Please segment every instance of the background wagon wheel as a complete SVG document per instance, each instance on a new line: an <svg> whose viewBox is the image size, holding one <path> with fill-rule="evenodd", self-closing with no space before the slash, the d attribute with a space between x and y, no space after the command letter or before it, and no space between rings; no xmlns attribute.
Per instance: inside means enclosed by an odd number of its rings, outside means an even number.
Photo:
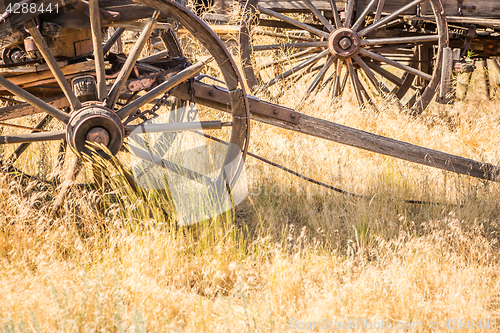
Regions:
<svg viewBox="0 0 500 333"><path fill-rule="evenodd" d="M96 153L106 158L133 151L134 155L151 163L166 167L189 180L204 181L218 190L233 186L239 177L248 148L249 128L249 114L248 103L241 78L233 60L221 41L209 27L190 11L179 4L162 0L140 0L142 4L151 8L154 12L145 23L141 33L122 67L114 79L112 87L107 87L105 61L101 37L102 28L97 0L92 0L90 4L90 20L93 33L96 85L96 98L83 105L77 97L33 22L26 23L39 49L43 51L43 57L64 94L71 107L72 113L67 113L62 109L50 104L13 83L6 78L0 76L0 86L21 100L35 107L55 120L63 129L38 133L25 133L26 129L20 127L16 133L0 136L0 144L12 144L57 141L66 142L78 156L93 154L88 144L99 144L107 147L103 150L95 146ZM196 59L186 62L184 68L173 68L162 82L131 98L123 94L131 74L138 64L138 59L161 13L166 13L188 30L201 47L205 48L210 56L205 60L194 63ZM164 160L162 156L155 156L126 140L137 128L154 133L178 132L199 128L202 133L207 130L217 131L220 138L228 140L229 146L223 159L224 167L212 179ZM210 73L219 73L218 79L224 82L230 96L230 113L223 115L206 106L199 112L201 121L196 128L191 125L175 122L155 124L152 128L145 125L140 117L132 121L130 117L141 113L141 108L182 84L188 84L191 79L204 71L210 62ZM25 116L16 109L11 120Z"/></svg>
<svg viewBox="0 0 500 333"><path fill-rule="evenodd" d="M332 1L325 8L325 3L303 0L294 4L293 9L286 3L249 0L245 6L240 29L240 50L243 69L248 86L254 90L265 89L279 95L279 85L286 81L294 83L303 82L306 86L304 98L327 86L332 97L340 97L348 81L359 103L371 102L374 97L392 93L414 113L421 113L432 99L439 84L442 59L442 50L448 44L448 31L440 0L417 0L395 4L379 0L366 1L355 6L355 0L350 0L346 3Z"/></svg>

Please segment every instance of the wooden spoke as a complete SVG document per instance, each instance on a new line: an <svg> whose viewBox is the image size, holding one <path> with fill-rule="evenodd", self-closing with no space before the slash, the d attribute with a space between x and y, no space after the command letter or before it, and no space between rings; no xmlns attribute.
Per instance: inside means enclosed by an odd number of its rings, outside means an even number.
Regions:
<svg viewBox="0 0 500 333"><path fill-rule="evenodd" d="M204 61L200 61L185 69L175 75L171 77L166 81L153 89L144 95L138 98L117 112L118 115L122 120L126 118L131 114L137 111L141 107L148 103L154 99L158 96L164 93L199 73L205 66L214 59L212 57Z"/></svg>
<svg viewBox="0 0 500 333"><path fill-rule="evenodd" d="M368 14L371 10L375 4L378 0L371 0L369 4L366 6L364 10L359 17L355 23L352 27L353 30L356 31L361 27L366 18Z"/></svg>
<svg viewBox="0 0 500 333"><path fill-rule="evenodd" d="M362 48L360 48L359 52L364 55L381 62L385 62L387 64L405 71L416 75L428 81L432 81L432 75L430 75L419 70L411 67L389 59L383 56L376 53L371 52Z"/></svg>
<svg viewBox="0 0 500 333"><path fill-rule="evenodd" d="M19 134L7 136L0 136L0 144L6 144L27 143L45 141L55 141L64 139L66 135L65 129L60 131L44 132L40 132L24 134Z"/></svg>
<svg viewBox="0 0 500 333"><path fill-rule="evenodd" d="M336 6L335 0L330 0L330 4L332 9L334 21L335 23L335 27L338 28L342 27L342 24L340 16L338 10Z"/></svg>
<svg viewBox="0 0 500 333"><path fill-rule="evenodd" d="M343 60L338 60L333 85L333 91L332 96L334 97L338 97L340 94L340 77L342 73Z"/></svg>
<svg viewBox="0 0 500 333"><path fill-rule="evenodd" d="M286 56L281 58L265 64L259 67L260 71L274 65L276 65L285 62L290 62L294 60L300 60L300 57L310 55L311 53L315 53L315 50L306 50L304 51L298 52L291 55L290 56Z"/></svg>
<svg viewBox="0 0 500 333"><path fill-rule="evenodd" d="M331 33L335 29L331 24L321 13L312 3L310 0L302 0L305 4L314 14L323 24Z"/></svg>
<svg viewBox="0 0 500 333"><path fill-rule="evenodd" d="M103 54L107 54L122 35L125 31L127 29L123 28L117 28L115 32L113 34L108 40L105 44L103 48Z"/></svg>
<svg viewBox="0 0 500 333"><path fill-rule="evenodd" d="M362 94L359 81L352 63L351 59L347 59L346 61L350 78L351 78L351 82L355 92L357 98L360 105L361 107L364 103L364 100Z"/></svg>
<svg viewBox="0 0 500 333"><path fill-rule="evenodd" d="M10 165L14 164L19 157L25 152L30 145L30 143L24 143L17 147L16 149L12 154L7 160ZM46 115L38 124L32 132L32 133L36 133L40 130L44 130L42 129L54 118L50 115Z"/></svg>
<svg viewBox="0 0 500 333"><path fill-rule="evenodd" d="M325 64L322 66L320 71L308 89L305 95L303 96L301 104L309 97L311 93L315 91L322 81L327 72L336 59L332 56L330 56L327 60Z"/></svg>
<svg viewBox="0 0 500 333"><path fill-rule="evenodd" d="M389 89L382 83L378 81L375 75L375 74L361 58L357 55L356 54L353 58L359 65L367 76L376 89L377 91L385 93L390 93Z"/></svg>
<svg viewBox="0 0 500 333"><path fill-rule="evenodd" d="M346 16L344 26L346 27L350 27L350 24L353 17L354 9L354 0L348 0L348 2L346 8Z"/></svg>
<svg viewBox="0 0 500 333"><path fill-rule="evenodd" d="M267 88L273 85L279 81L284 79L302 69L318 61L322 58L326 56L330 53L328 49L326 50L325 50L313 57L293 68L279 75L268 82L261 87L263 88Z"/></svg>
<svg viewBox="0 0 500 333"><path fill-rule="evenodd" d="M316 89L323 79L325 75L335 60L335 57L331 56L330 56L327 61L318 74L313 82L309 88L307 92L309 94L313 92Z"/></svg>
<svg viewBox="0 0 500 333"><path fill-rule="evenodd" d="M376 64L369 62L366 64L373 70L381 75L389 81L394 84L400 87L403 83L403 79L400 78L386 70L380 66Z"/></svg>
<svg viewBox="0 0 500 333"><path fill-rule="evenodd" d="M81 103L76 96L72 90L69 84L57 62L37 27L33 21L27 21L25 25L32 37L40 52L45 60L53 75L69 102L73 110L77 110L81 108Z"/></svg>
<svg viewBox="0 0 500 333"><path fill-rule="evenodd" d="M145 45L150 37L152 32L156 25L158 16L160 15L160 11L155 11L152 17L148 19L136 43L131 51L116 80L110 91L107 103L106 103L108 108L113 109L118 98L122 90L126 83L126 81L131 73Z"/></svg>
<svg viewBox="0 0 500 333"><path fill-rule="evenodd" d="M427 0L415 0L410 3L405 6L404 6L393 12L391 14L376 22L367 27L358 33L358 35L360 38L366 35L387 23L394 19L402 13L406 12L409 9Z"/></svg>
<svg viewBox="0 0 500 333"><path fill-rule="evenodd" d="M269 9L265 8L261 6L257 6L260 12L268 15L273 16L283 21L298 27L302 29L310 32L318 36L325 37L323 38L327 38L329 37L329 33L325 32L313 27L306 24L298 21Z"/></svg>
<svg viewBox="0 0 500 333"><path fill-rule="evenodd" d="M346 71L343 76L340 87L340 94L344 94L343 93L347 85L348 77L349 77L349 73L350 72Z"/></svg>
<svg viewBox="0 0 500 333"><path fill-rule="evenodd" d="M404 44L413 43L415 44L429 42L437 42L439 39L439 35L428 35L424 36L406 37L389 38L367 39L361 40L361 45L364 46L370 45L393 44Z"/></svg>
<svg viewBox="0 0 500 333"><path fill-rule="evenodd" d="M303 36L297 36L293 34L280 33L268 31L258 28L257 28L253 30L253 34L258 35L262 35L280 38L282 38L294 40L298 40L308 42L314 42L319 40L316 38L307 37Z"/></svg>
<svg viewBox="0 0 500 333"><path fill-rule="evenodd" d="M66 113L65 113L53 106L45 102L33 95L29 93L23 89L12 83L4 77L0 76L0 86L1 86L13 94L22 99L36 108L40 109L40 110L49 114L65 123L69 122L70 116Z"/></svg>
<svg viewBox="0 0 500 333"><path fill-rule="evenodd" d="M98 0L89 0L90 23L91 23L92 38L96 71L97 83L97 89L98 97L99 101L104 101L107 97L107 88L106 84L105 71L104 56L102 42L102 33L100 16Z"/></svg>
<svg viewBox="0 0 500 333"><path fill-rule="evenodd" d="M253 46L253 51L263 51L280 49L284 49L285 50L287 49L300 48L300 49L307 48L327 47L329 42L325 41L320 41L318 42L296 43L281 44L263 45Z"/></svg>
<svg viewBox="0 0 500 333"><path fill-rule="evenodd" d="M374 23L380 20L381 18L382 13L384 5L385 5L385 0L379 0L376 11L374 19ZM376 32L375 30L370 33L370 38L375 38L376 34Z"/></svg>

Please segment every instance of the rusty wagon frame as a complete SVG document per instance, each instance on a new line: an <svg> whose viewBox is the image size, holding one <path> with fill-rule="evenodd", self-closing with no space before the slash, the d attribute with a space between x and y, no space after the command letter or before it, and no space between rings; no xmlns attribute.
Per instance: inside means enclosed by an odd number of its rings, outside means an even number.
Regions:
<svg viewBox="0 0 500 333"><path fill-rule="evenodd" d="M3 62L0 66L0 97L7 105L0 109L1 145L15 145L14 151L2 157L2 166L5 170L25 175L23 157L40 142L57 142L59 146L52 168L64 168L65 157L71 150L78 158L70 165L65 179L52 178L53 183L62 185L54 210L59 206L69 183L80 170L82 159L97 155L110 160L118 168L126 168L112 156L130 154L149 163L169 170L189 180L207 184L212 199L221 191L230 190L240 176L248 149L252 121L260 121L271 125L421 164L483 179L498 181L499 167L376 135L323 120L247 95L244 82L232 57L220 39L203 21L187 8L172 0L139 0L129 1L107 0L24 0L19 3L36 4L32 8L58 4L61 13L30 13L15 15L0 7L0 36L3 43ZM219 130L230 146L225 153L223 168L212 178L164 158L163 154L172 140L172 134L185 131L201 131L204 136L211 137ZM344 42L341 51L334 44L347 36L354 38L353 29L340 27L328 33L318 28L316 22L310 32L320 34L324 40L305 42L317 44L319 54L328 55L330 66L338 58L347 64L350 77L357 81L356 69L365 69L369 80L383 92L385 86L372 74L376 64L367 64L359 55L363 45L372 45L369 38L354 40L356 52L349 51L351 46ZM427 47L425 52L436 51L437 56L434 74L425 74L429 82L415 104L424 104L433 96L441 80L440 70L445 46L449 45L447 24L439 0L429 0L437 22L421 16L412 20L433 23L440 33L424 34L389 38L408 43L408 38L417 38L418 42L412 57L418 57L427 42L439 47ZM147 121L157 116L161 106L174 108L195 103L203 106L207 121L192 122L186 114L177 114L169 122L152 124ZM191 60L176 36L176 30L181 25L210 55ZM114 50L115 45L126 30L140 31L137 40L127 56ZM130 137L135 130L162 134L159 146L152 146L139 140L131 142ZM141 55L155 30L166 50L146 57ZM334 11L331 19L316 11L309 0L302 0L325 26L342 24L342 16ZM402 6L378 21L378 27L390 22L416 3L408 1L411 6ZM412 78L423 76L419 61L412 58L412 65L404 65ZM289 20L283 24L273 19L271 23L288 29L299 23L301 29L307 28L302 22ZM213 64L221 75L215 80L203 71ZM372 0L359 17L367 16L378 0ZM116 29L105 42L102 38L104 27ZM346 4L348 18L354 14L354 0ZM357 18L355 25L364 30L365 19ZM249 35L243 26L242 33L242 46ZM129 173L124 172L132 187L137 186ZM279 17L272 9L253 7ZM308 37L302 33L295 36L294 42ZM341 84L338 76L333 80L337 90ZM94 172L95 183L102 183L98 173ZM34 126L26 126L25 119L29 119ZM368 29L365 36L378 29ZM367 51L369 55L380 50ZM306 59L308 67L313 63ZM246 73L252 68L244 67Z"/></svg>

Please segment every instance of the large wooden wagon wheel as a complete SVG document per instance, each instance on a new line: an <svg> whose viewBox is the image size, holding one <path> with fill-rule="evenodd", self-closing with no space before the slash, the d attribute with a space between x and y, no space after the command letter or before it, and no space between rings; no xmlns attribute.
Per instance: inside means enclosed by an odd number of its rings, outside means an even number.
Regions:
<svg viewBox="0 0 500 333"><path fill-rule="evenodd" d="M91 156L96 153L107 159L131 153L138 158L167 169L190 181L201 182L211 189L213 196L234 186L241 172L248 147L250 122L248 104L242 80L233 60L221 41L209 27L189 10L176 2L164 0L139 0L138 12L146 10L150 15L147 21L138 21L143 27L138 39L115 75L109 76L107 65L110 56L105 57L102 45L102 26L110 22L100 21L99 4L97 0L90 0L90 24L93 34L92 74L95 78L94 96L80 94L72 87L41 33L35 20L25 22L25 26L37 48L65 97L61 104L69 107L62 107L47 100L36 90L18 86L13 78L0 76L0 85L4 93L2 99L15 99L17 104L12 107L0 109L1 121L13 123L25 120L29 123L33 113L42 114L42 120L36 128L20 125L2 124L11 129L8 135L0 135L0 144L22 145L17 147L14 161L4 159L4 165L11 163L14 169L33 143L65 142L78 157ZM202 136L204 131L215 131L230 144L223 157L223 167L210 177L200 174L154 154L166 149L128 140L130 134L138 130L145 133L167 133L199 130ZM192 80L205 71L210 65L210 73L222 81L229 92L230 115L223 119L222 115L207 106L199 108L200 122L194 123L177 122L151 123L147 121L150 103L161 106L157 101L167 97L169 92L182 85L191 85ZM166 16L187 29L193 38L210 55L203 59L185 59L177 42L170 46L170 55L154 55L145 61L138 60L161 15ZM52 119L56 129L45 126ZM176 39L166 38L167 44ZM131 89L137 93L126 93ZM85 96L85 102L81 100L80 96ZM162 111L157 108L153 113Z"/></svg>
<svg viewBox="0 0 500 333"><path fill-rule="evenodd" d="M284 83L306 82L306 88L302 101L322 88L328 88L331 98L341 98L348 81L360 104L371 102L374 97L390 94L396 97L414 113L421 113L433 98L439 84L442 60L442 50L448 44L448 32L442 4L439 0L389 1L382 0L358 1L318 1L302 0L290 2L267 2L263 0L249 0L245 5L240 29L240 47L242 63L247 83L254 91L264 89L278 94Z"/></svg>

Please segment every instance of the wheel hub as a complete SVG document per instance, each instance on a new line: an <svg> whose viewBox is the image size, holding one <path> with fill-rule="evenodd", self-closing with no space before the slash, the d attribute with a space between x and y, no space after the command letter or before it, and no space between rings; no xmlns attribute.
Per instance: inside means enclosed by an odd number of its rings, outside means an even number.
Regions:
<svg viewBox="0 0 500 333"><path fill-rule="evenodd" d="M113 111L101 105L89 105L81 109L71 117L67 127L66 134L67 141L74 152L78 155L84 154L90 156L94 152L90 149L89 144L97 144L105 146L109 151L108 153L96 146L94 148L99 155L107 159L117 154L122 146L124 138L124 129L120 119Z"/></svg>
<svg viewBox="0 0 500 333"><path fill-rule="evenodd" d="M341 59L347 59L352 57L358 53L360 46L360 40L356 32L349 28L343 27L335 30L331 33L328 42L328 47L331 54Z"/></svg>

